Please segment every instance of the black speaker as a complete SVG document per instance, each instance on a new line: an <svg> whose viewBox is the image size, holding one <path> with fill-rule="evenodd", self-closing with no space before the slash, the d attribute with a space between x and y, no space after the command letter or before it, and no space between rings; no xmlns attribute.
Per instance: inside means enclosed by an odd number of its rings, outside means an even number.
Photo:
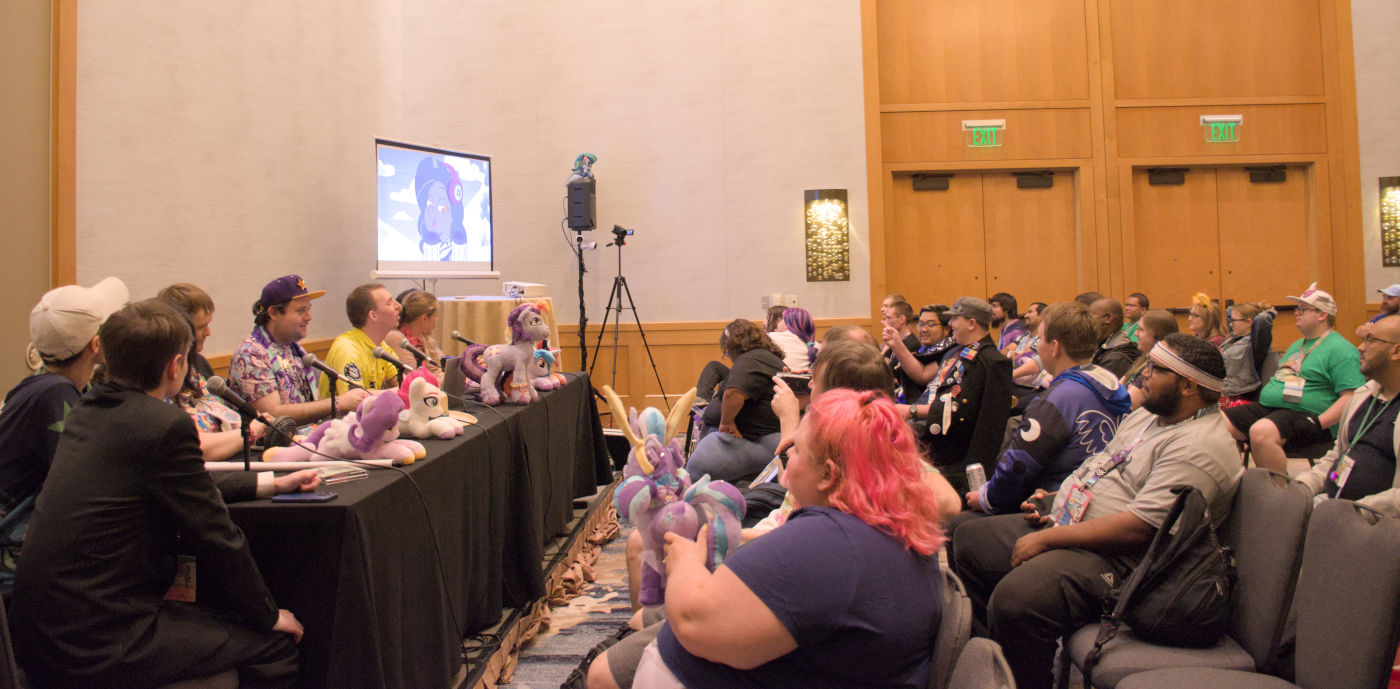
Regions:
<svg viewBox="0 0 1400 689"><path fill-rule="evenodd" d="M567 187L568 215L568 226L574 230L590 230L595 229L596 179L591 178L570 182Z"/></svg>

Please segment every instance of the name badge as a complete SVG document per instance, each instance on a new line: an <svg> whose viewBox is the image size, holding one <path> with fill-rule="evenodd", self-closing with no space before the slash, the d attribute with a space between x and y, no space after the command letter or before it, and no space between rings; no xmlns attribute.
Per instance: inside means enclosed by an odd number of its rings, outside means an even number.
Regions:
<svg viewBox="0 0 1400 689"><path fill-rule="evenodd" d="M1065 502L1055 518L1055 523L1060 526L1079 523L1082 519L1092 499L1092 494L1080 485L1076 484L1070 488Z"/></svg>
<svg viewBox="0 0 1400 689"><path fill-rule="evenodd" d="M1349 457L1342 457L1336 464L1329 477L1337 487L1337 494L1340 495L1355 464L1355 460Z"/></svg>
<svg viewBox="0 0 1400 689"><path fill-rule="evenodd" d="M1284 386L1282 397L1285 402L1296 404L1301 404L1303 397L1303 393L1306 385L1306 381L1302 376L1296 375L1290 375L1283 378Z"/></svg>
<svg viewBox="0 0 1400 689"><path fill-rule="evenodd" d="M196 603L196 566L195 557L182 555L177 558L177 568L175 578L171 586L164 595L164 600L192 603Z"/></svg>

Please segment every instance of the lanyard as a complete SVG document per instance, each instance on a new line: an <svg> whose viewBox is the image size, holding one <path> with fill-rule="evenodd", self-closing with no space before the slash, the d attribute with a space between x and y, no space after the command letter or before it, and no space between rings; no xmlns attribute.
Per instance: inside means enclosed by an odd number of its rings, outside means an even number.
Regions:
<svg viewBox="0 0 1400 689"><path fill-rule="evenodd" d="M1143 442L1145 431L1155 423L1150 421L1139 432L1133 442L1113 454L1108 464L1101 467L1090 475L1083 485L1084 490L1091 489L1103 478L1126 462L1130 453Z"/></svg>
<svg viewBox="0 0 1400 689"><path fill-rule="evenodd" d="M1300 352L1301 354L1299 362L1299 373L1301 373L1302 366L1307 357L1317 348L1324 339L1330 335L1332 331L1328 330L1316 339L1312 345L1305 350Z"/></svg>
<svg viewBox="0 0 1400 689"><path fill-rule="evenodd" d="M1373 417L1371 414L1375 407L1375 403L1379 394L1379 390L1376 396L1372 396L1368 402L1367 408L1363 414L1361 423L1356 431L1338 455L1337 459L1329 473L1329 477L1335 481L1336 473L1336 463L1343 461L1354 447L1372 426L1383 417L1390 406L1397 399L1393 397L1384 403L1378 412Z"/></svg>

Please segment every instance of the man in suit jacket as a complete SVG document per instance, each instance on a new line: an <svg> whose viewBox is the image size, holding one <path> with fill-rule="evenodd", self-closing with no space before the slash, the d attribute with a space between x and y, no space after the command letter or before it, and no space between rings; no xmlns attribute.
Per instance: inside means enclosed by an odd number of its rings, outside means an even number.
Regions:
<svg viewBox="0 0 1400 689"><path fill-rule="evenodd" d="M96 387L71 415L31 523L15 586L12 610L17 657L37 688L154 686L238 669L241 686L289 686L295 679L301 626L290 612L277 608L252 558L242 531L233 524L210 475L204 470L196 427L186 414L167 400L178 392L185 377L192 335L187 321L165 302L149 300L133 304L112 315L98 332L112 381ZM181 555L193 555L198 574L194 584L194 603L168 600Z"/></svg>

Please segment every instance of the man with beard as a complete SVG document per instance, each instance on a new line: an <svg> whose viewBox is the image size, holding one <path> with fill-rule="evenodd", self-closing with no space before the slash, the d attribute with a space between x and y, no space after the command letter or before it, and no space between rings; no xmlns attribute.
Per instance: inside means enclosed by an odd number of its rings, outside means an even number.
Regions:
<svg viewBox="0 0 1400 689"><path fill-rule="evenodd" d="M1172 334L1153 348L1145 379L1146 399L1143 406L1123 419L1106 449L1086 460L1052 495L1039 490L1022 506L1023 514L994 516L961 525L949 561L968 587L979 620L985 620L989 636L1003 646L1019 688L1046 689L1052 686L1052 668L1057 639L1099 618L1107 592L1136 566L1174 501L1173 486L1189 485L1202 493L1217 528L1227 516L1243 469L1241 458L1217 404L1225 370L1219 350L1186 334Z"/></svg>
<svg viewBox="0 0 1400 689"><path fill-rule="evenodd" d="M1358 327L1355 332L1357 338L1363 338L1372 331L1373 325L1385 317L1400 314L1400 284L1393 284L1385 288L1377 290L1381 295L1381 305L1379 313Z"/></svg>

